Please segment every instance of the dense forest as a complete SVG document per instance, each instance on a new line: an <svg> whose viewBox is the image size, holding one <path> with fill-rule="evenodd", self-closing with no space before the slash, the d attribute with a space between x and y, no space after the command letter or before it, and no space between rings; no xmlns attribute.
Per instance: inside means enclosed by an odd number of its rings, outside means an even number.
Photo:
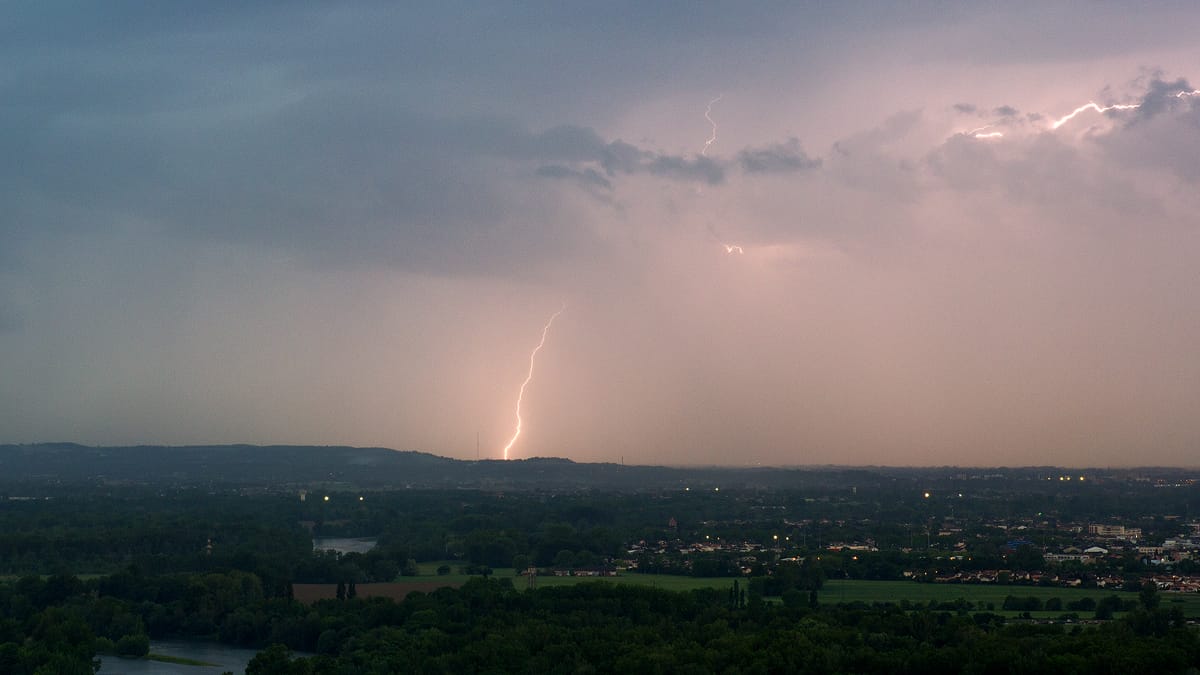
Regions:
<svg viewBox="0 0 1200 675"><path fill-rule="evenodd" d="M782 603L766 603L758 595L715 589L683 593L597 582L525 592L514 590L510 580L477 579L461 587L412 594L400 603L385 599L319 601L310 607L289 599L267 597L257 576L239 572L153 577L133 571L83 582L73 577L27 578L0 587L0 673L90 675L97 654L144 655L151 637L199 637L264 648L246 670L248 674L343 675L353 674L507 672L546 673L832 673L1172 673L1200 666L1200 638L1177 609L1162 609L1153 588L1121 619L1085 626L1007 621L993 612L935 606L907 608L889 604L813 607L808 594L786 594ZM292 649L316 654L302 659L289 658Z"/></svg>

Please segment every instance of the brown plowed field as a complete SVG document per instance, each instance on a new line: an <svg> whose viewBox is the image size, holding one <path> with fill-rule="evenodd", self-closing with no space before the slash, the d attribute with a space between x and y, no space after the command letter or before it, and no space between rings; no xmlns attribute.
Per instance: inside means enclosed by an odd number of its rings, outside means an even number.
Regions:
<svg viewBox="0 0 1200 675"><path fill-rule="evenodd" d="M398 601L403 599L410 593L416 591L428 593L440 588L447 587L458 588L462 582L447 582L429 581L427 582L366 583L356 585L357 598L386 597ZM300 602L309 603L325 599L336 599L337 584L313 584L297 583L293 585L294 598Z"/></svg>

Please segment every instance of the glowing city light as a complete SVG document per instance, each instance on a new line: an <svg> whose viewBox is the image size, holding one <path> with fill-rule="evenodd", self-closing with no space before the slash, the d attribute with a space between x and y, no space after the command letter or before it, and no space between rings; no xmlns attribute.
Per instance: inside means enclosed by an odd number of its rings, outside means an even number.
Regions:
<svg viewBox="0 0 1200 675"><path fill-rule="evenodd" d="M562 307L552 315L543 328L540 341L530 354L530 361L527 376L520 387L516 404L516 426L514 434L503 450L504 459L509 460L509 451L522 433L523 422L521 415L521 406L525 389L533 377L535 357L546 342L549 329L554 321L566 308L565 302Z"/></svg>
<svg viewBox="0 0 1200 675"><path fill-rule="evenodd" d="M706 156L708 149L717 139L717 132L718 128L716 122L712 119L711 114L713 105L721 100L724 94L722 94L708 102L704 116L711 125L711 133L710 137L705 143L701 153L702 156Z"/></svg>

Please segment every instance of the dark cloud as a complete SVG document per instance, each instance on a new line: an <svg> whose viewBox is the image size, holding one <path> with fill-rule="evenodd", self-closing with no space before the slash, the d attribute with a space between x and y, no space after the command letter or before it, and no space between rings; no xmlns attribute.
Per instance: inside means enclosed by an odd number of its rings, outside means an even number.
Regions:
<svg viewBox="0 0 1200 675"><path fill-rule="evenodd" d="M724 169L716 160L705 157L686 158L681 156L661 154L649 156L644 164L646 171L653 175L687 181L700 181L714 185L721 183L724 179Z"/></svg>
<svg viewBox="0 0 1200 675"><path fill-rule="evenodd" d="M1090 113L1058 134L1035 114L1015 111L1048 101L1069 110L1143 45L1194 65L1197 12L1090 3L1087 23L1071 3L973 6L921 0L865 11L851 4L770 2L742 7L685 2L534 3L209 3L203 6L116 0L104 3L13 5L0 24L0 339L7 359L0 383L0 429L30 441L66 432L85 442L185 441L217 433L232 441L325 440L471 452L481 419L485 440L510 434L511 396L545 316L568 294L572 304L540 360L525 448L563 454L643 452L642 461L729 461L727 447L762 448L764 461L804 460L1005 463L1061 447L1060 461L1119 461L1166 441L1187 451L1196 445L1198 300L1190 290L1200 238L1194 227L1200 170L1199 100L1174 97L1183 81L1143 82L1143 108L1110 120ZM721 91L721 143L701 157L704 102ZM1005 134L986 141L950 131L986 124ZM957 100L1009 101L1020 106L946 105ZM718 245L726 239L746 252L729 257ZM1137 101L1108 91L1101 100Z"/></svg>
<svg viewBox="0 0 1200 675"><path fill-rule="evenodd" d="M1180 93L1191 93L1194 89L1185 78L1179 78L1171 82L1167 82L1157 78L1150 82L1145 95L1141 99L1133 120L1145 120L1150 119L1170 110L1185 109L1196 109L1196 97L1190 96L1181 96Z"/></svg>
<svg viewBox="0 0 1200 675"><path fill-rule="evenodd" d="M530 185L514 189L508 167L549 177L570 178L594 189L612 190L616 175L715 184L724 180L724 167L709 158L675 156L603 138L591 128L562 124L538 132L511 118L496 116L428 116L386 91L322 87L301 98L265 99L260 106L228 116L213 102L197 102L197 109L176 113L159 113L160 100L129 108L80 108L58 116L30 82L21 81L0 87L11 105L0 108L0 126L10 131L0 136L0 196L7 208L0 216L0 237L37 230L82 232L108 229L129 218L151 223L158 229L196 237L283 248L347 262L385 262L430 272L455 274L514 269L506 255L549 259L592 248L585 232L555 227L555 238L538 235L538 227L551 225L553 195L539 194ZM485 249L467 245L491 237L503 242ZM538 202L546 203L533 218L520 211Z"/></svg>
<svg viewBox="0 0 1200 675"><path fill-rule="evenodd" d="M819 158L811 158L804 151L799 140L793 137L784 142L756 148L748 148L737 154L738 161L747 173L790 173L813 170L819 168L823 161Z"/></svg>
<svg viewBox="0 0 1200 675"><path fill-rule="evenodd" d="M1150 168L1167 171L1193 185L1200 179L1200 96L1180 96L1180 92L1190 92L1194 90L1191 84L1184 78L1168 81L1156 78L1149 83L1137 109L1124 111L1126 123L1094 138L1095 143L1107 153L1107 159L1116 164L1131 168Z"/></svg>
<svg viewBox="0 0 1200 675"><path fill-rule="evenodd" d="M539 166L536 171L537 176L558 179L574 180L585 186L596 187L606 190L612 190L612 182L595 169L578 170L559 164Z"/></svg>
<svg viewBox="0 0 1200 675"><path fill-rule="evenodd" d="M718 184L724 181L724 169L716 160L700 156L690 158L679 155L670 155L644 150L625 142L617 140L604 146L600 151L599 164L609 176L624 174L629 175L646 174L683 181L699 181L711 184Z"/></svg>

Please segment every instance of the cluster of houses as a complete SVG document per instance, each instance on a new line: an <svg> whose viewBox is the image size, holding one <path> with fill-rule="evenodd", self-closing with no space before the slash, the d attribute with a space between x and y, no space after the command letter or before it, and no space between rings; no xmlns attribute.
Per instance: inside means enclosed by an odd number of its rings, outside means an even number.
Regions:
<svg viewBox="0 0 1200 675"><path fill-rule="evenodd" d="M1022 536L1040 526L1032 521L1025 525L993 524L1017 537L1003 547L1012 552L1025 545L1043 551L1042 556L1050 569L1023 571L992 569L955 571L928 577L925 571L907 571L904 576L940 583L1004 583L1078 586L1083 583L1077 574L1060 573L1058 565L1071 562L1096 567L1096 571L1086 576L1099 588L1118 588L1126 584L1125 576L1107 572L1117 566L1100 563L1116 561L1134 552L1146 563L1161 567L1164 573L1152 577L1161 589L1168 591L1200 591L1200 577L1167 574L1174 563L1191 558L1200 559L1200 523L1192 524L1190 535L1167 539L1158 545L1144 544L1141 528L1110 524L1080 524L1059 526L1060 531L1071 533L1077 544L1048 551ZM691 556L725 552L731 555L744 574L749 574L763 553L782 553L788 546L781 536L777 542L762 543L747 541L712 539L706 537L702 540L686 543L679 540L640 541L627 547L626 559L612 560L613 567L552 571L557 576L612 576L619 567L635 571L642 556L671 555L680 567L690 570ZM833 541L821 547L829 550L875 552L880 550L872 539L859 541ZM939 537L962 535L961 523L948 518L936 532ZM959 553L949 556L953 560L969 554L965 536L954 548ZM901 550L914 552L915 547ZM677 528L672 518L672 530Z"/></svg>
<svg viewBox="0 0 1200 675"><path fill-rule="evenodd" d="M1047 585L1065 587L1080 587L1083 582L1078 577L1060 576L1053 573L1036 571L1032 572L1012 572L1005 570L976 570L936 575L930 580L934 583L989 584L1008 583L1023 585ZM1152 575L1146 579L1153 580L1160 590L1170 592L1200 592L1200 576L1188 575ZM1120 589L1125 587L1126 583L1124 576L1113 574L1102 574L1094 577L1096 587L1103 589ZM914 577L913 571L906 571L904 575L910 578Z"/></svg>
<svg viewBox="0 0 1200 675"><path fill-rule="evenodd" d="M553 576L562 577L615 577L619 574L617 567L610 565L604 565L595 567L579 568L556 568L552 570Z"/></svg>

